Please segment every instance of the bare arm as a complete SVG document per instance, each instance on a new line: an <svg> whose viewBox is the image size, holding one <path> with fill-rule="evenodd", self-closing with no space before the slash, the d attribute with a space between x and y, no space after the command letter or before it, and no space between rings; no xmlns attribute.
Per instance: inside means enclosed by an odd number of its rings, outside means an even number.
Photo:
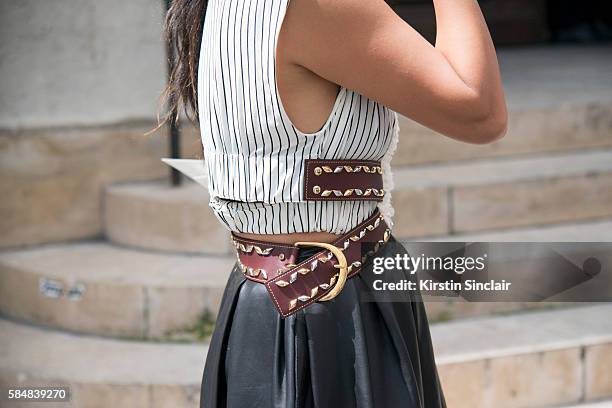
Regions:
<svg viewBox="0 0 612 408"><path fill-rule="evenodd" d="M502 137L505 132L507 120L505 101L495 51L487 28L476 0L434 0L438 28L435 48L407 24L382 0L292 0L286 19L291 21L285 34L297 47L292 48L289 57L296 63L328 80L354 90L424 125L452 138L471 143L487 143Z"/></svg>

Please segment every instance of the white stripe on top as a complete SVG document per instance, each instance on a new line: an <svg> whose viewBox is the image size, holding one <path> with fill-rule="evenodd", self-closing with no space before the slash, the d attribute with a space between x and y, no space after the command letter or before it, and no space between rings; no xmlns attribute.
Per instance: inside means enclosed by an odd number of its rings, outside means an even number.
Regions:
<svg viewBox="0 0 612 408"><path fill-rule="evenodd" d="M324 231L339 233L346 232L372 214L377 205L390 223L393 209L390 204L391 178L389 162L397 141L399 129L397 114L384 106L344 87L340 87L332 112L323 127L315 133L303 133L292 124L280 101L275 78L275 52L278 35L289 0L209 0L205 18L198 72L198 97L200 128L210 196L210 205L218 219L230 230L253 233L282 233ZM303 160L309 158L338 159L370 159L383 161L385 197L381 205L374 201L351 201L305 202L302 190Z"/></svg>

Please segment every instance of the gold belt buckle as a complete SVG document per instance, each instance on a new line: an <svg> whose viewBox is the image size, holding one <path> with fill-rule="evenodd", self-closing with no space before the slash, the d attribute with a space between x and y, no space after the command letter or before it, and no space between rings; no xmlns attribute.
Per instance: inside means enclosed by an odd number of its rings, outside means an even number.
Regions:
<svg viewBox="0 0 612 408"><path fill-rule="evenodd" d="M330 291L324 296L319 299L319 301L327 301L336 297L344 287L348 276L348 267L346 258L344 254L339 248L332 244L315 242L300 241L293 244L297 247L310 246L317 246L329 250L336 258L338 262L333 266L339 269L337 281Z"/></svg>

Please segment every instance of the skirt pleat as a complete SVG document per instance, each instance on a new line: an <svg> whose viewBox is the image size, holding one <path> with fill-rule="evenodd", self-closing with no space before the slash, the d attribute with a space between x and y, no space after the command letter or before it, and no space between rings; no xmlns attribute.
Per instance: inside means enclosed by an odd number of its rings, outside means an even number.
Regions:
<svg viewBox="0 0 612 408"><path fill-rule="evenodd" d="M388 281L415 278L402 269L386 271L384 275L374 275L372 260L367 260L359 274L348 280L340 295L328 302L317 302L283 320L274 307L264 285L246 279L236 264L233 268L221 302L220 311L210 344L202 381L200 408L252 408L256 407L301 408L396 408L443 408L445 404L437 373L425 308L417 291L394 293L392 300L387 292L372 291L373 280L382 278ZM379 250L376 256L389 257L407 253L405 248L392 236Z"/></svg>

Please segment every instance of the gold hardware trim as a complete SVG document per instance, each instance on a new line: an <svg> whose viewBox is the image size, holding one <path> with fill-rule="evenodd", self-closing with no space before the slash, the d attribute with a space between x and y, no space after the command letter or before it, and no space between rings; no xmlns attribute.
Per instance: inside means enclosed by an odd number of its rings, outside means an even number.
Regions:
<svg viewBox="0 0 612 408"><path fill-rule="evenodd" d="M293 244L298 247L305 246L317 246L328 250L337 258L337 263L333 266L339 269L337 282L327 294L319 299L321 301L327 301L336 297L344 287L348 276L348 267L346 258L344 254L339 248L332 244L316 242L302 241Z"/></svg>
<svg viewBox="0 0 612 408"><path fill-rule="evenodd" d="M373 195L380 197L384 197L385 193L384 189L366 188L368 189L362 190L357 188L353 188L347 189L344 192L340 190L324 190L322 191L320 186L316 185L317 186L313 186L313 193L318 195L319 194L323 197L327 197L333 194L337 197L349 197L353 195L361 196L366 197Z"/></svg>
<svg viewBox="0 0 612 408"><path fill-rule="evenodd" d="M377 166L359 165L354 167L346 165L339 165L334 168L327 166L318 166L314 168L314 172L317 176L322 174L323 172L328 173L340 173L344 171L348 173L355 173L359 172L383 174L382 166Z"/></svg>
<svg viewBox="0 0 612 408"><path fill-rule="evenodd" d="M259 255L261 255L266 256L270 254L273 249L272 247L268 248L262 248L256 245L251 244L245 245L241 243L234 240L233 241L235 248L245 253L249 253L253 252L253 249Z"/></svg>

